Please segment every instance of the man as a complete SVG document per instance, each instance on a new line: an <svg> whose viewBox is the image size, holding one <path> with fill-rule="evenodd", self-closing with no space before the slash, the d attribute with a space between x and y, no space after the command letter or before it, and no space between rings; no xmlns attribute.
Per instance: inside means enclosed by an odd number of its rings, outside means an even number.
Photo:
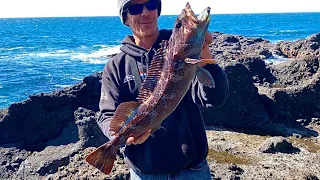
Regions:
<svg viewBox="0 0 320 180"><path fill-rule="evenodd" d="M146 132L139 138L129 137L127 141L127 145L124 152L126 164L130 165L130 173L131 179L168 179L172 178L177 179L211 179L210 172L206 159L208 148L204 124L198 105L206 107L219 106L223 104L227 97L229 87L226 75L218 65L208 65L204 67L210 72L214 79L215 83L215 88L209 88L202 85L195 77L189 91L172 114L167 118L163 122L160 129L150 136L150 130ZM107 63L103 72L100 105L100 115L98 119L98 124L102 131L110 140L114 138L109 128L110 122L118 105L124 102L135 101L138 95L143 78L147 75L149 66L156 51L160 46L161 40L168 40L171 34L170 30L159 30L157 20L161 12L161 0L118 0L120 16L122 23L130 27L133 35L125 37L122 43L121 52L114 57ZM208 45L212 42L212 38L208 32L202 52L201 57L207 59L212 58Z"/></svg>

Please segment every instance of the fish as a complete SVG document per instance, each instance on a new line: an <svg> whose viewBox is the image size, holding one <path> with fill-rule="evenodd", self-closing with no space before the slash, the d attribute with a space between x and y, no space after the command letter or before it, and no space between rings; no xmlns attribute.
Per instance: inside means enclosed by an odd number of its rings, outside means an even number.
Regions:
<svg viewBox="0 0 320 180"><path fill-rule="evenodd" d="M151 129L151 135L160 128L163 121L174 111L190 88L192 81L196 78L204 85L214 89L215 84L212 76L203 66L207 64L217 64L219 61L212 59L200 59L201 52L204 40L210 21L210 7L208 7L197 17L188 2L176 20L169 40L163 41L154 56L148 71L147 75L142 84L136 101L126 102L122 103L118 106L110 123L110 129L113 133L114 139L104 144L89 154L86 158L86 162L98 169L105 174L109 174L112 170L115 159L119 148L124 145L129 137L140 138L146 131Z"/></svg>

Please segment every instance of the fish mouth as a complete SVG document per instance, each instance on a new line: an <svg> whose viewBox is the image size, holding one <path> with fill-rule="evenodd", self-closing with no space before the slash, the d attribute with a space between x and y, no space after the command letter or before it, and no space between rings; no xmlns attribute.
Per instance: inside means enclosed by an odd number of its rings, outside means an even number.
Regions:
<svg viewBox="0 0 320 180"><path fill-rule="evenodd" d="M198 18L191 8L190 4L188 2L185 7L180 14L177 19L175 25L171 38L173 42L180 42L178 43L172 43L172 47L173 53L175 59L182 59L186 57L193 58L200 58L201 51L210 21L210 7L208 7L202 11Z"/></svg>
<svg viewBox="0 0 320 180"><path fill-rule="evenodd" d="M208 7L202 11L202 13L197 17L196 15L191 8L190 4L188 2L183 10L182 14L181 15L182 17L180 18L184 18L188 19L190 27L191 28L195 28L199 27L204 28L209 24L210 20L210 13L211 9L212 8Z"/></svg>

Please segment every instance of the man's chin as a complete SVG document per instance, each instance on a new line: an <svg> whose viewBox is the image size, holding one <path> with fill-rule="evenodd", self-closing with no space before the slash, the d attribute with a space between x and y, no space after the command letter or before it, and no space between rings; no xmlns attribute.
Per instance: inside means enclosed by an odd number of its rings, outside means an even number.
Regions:
<svg viewBox="0 0 320 180"><path fill-rule="evenodd" d="M141 28L141 33L144 37L148 37L153 35L157 33L158 29L153 27L151 28Z"/></svg>

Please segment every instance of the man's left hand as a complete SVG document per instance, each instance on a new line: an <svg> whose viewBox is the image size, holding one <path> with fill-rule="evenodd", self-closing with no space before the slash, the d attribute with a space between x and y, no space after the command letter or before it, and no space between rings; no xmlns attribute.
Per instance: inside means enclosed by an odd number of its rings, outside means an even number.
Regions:
<svg viewBox="0 0 320 180"><path fill-rule="evenodd" d="M209 45L210 44L214 41L213 40L211 33L207 31L205 37L201 53L201 59L212 59L212 55L210 50Z"/></svg>

